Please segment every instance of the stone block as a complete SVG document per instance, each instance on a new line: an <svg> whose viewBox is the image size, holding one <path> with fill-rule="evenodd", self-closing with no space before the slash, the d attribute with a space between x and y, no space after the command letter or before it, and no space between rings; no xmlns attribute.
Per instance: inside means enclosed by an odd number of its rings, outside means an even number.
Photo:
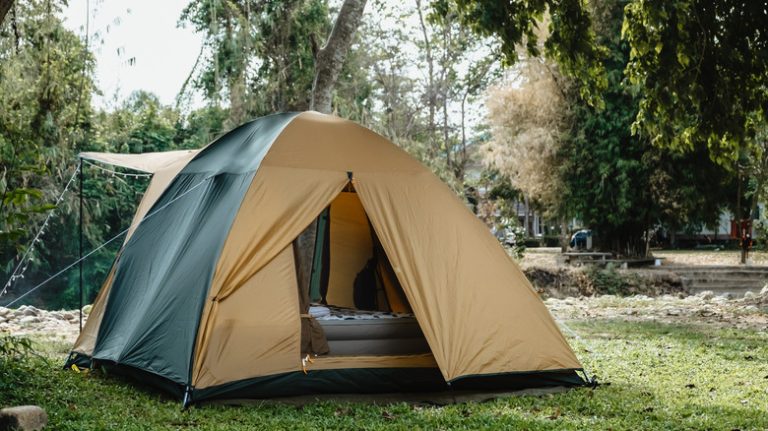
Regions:
<svg viewBox="0 0 768 431"><path fill-rule="evenodd" d="M0 431L9 431L13 430L26 431L33 431L42 430L47 424L48 419L45 410L38 406L30 405L23 406L11 407L0 410Z"/></svg>

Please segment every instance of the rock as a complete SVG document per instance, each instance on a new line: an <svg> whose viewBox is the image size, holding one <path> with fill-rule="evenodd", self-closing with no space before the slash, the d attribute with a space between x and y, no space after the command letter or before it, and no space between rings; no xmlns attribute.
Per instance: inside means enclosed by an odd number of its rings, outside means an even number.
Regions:
<svg viewBox="0 0 768 431"><path fill-rule="evenodd" d="M705 300L710 300L714 298L715 297L714 292L708 290L706 291L700 292L697 296Z"/></svg>
<svg viewBox="0 0 768 431"><path fill-rule="evenodd" d="M723 295L717 295L719 296L714 296L711 300L712 303L721 304L723 304L727 302L728 300L728 298Z"/></svg>
<svg viewBox="0 0 768 431"><path fill-rule="evenodd" d="M93 306L92 304L87 304L89 305L85 305L82 309L83 314L85 315L90 314L91 311Z"/></svg>
<svg viewBox="0 0 768 431"><path fill-rule="evenodd" d="M743 306L743 311L750 313L755 313L760 311L760 310L757 306L753 305L749 305L744 307Z"/></svg>
<svg viewBox="0 0 768 431"><path fill-rule="evenodd" d="M41 311L31 306L23 309L22 314L22 316L39 316L40 312ZM22 311L22 308L18 309Z"/></svg>
<svg viewBox="0 0 768 431"><path fill-rule="evenodd" d="M69 312L66 312L62 314L63 319L68 320L70 321L78 318L78 316L73 313Z"/></svg>
<svg viewBox="0 0 768 431"><path fill-rule="evenodd" d="M684 296L681 300L682 302L690 305L693 304L699 304L703 303L703 299L699 296L693 295L689 296Z"/></svg>
<svg viewBox="0 0 768 431"><path fill-rule="evenodd" d="M0 410L0 431L13 430L29 431L36 430L42 430L47 424L48 418L46 412L39 406L28 405L24 406L11 407Z"/></svg>
<svg viewBox="0 0 768 431"><path fill-rule="evenodd" d="M49 313L49 316L58 320L66 320L61 312L55 312L55 311Z"/></svg>
<svg viewBox="0 0 768 431"><path fill-rule="evenodd" d="M41 322L40 318L36 316L26 316L22 318L21 318L19 322L20 324L25 325L37 323Z"/></svg>
<svg viewBox="0 0 768 431"><path fill-rule="evenodd" d="M768 298L768 284L766 284L762 289L760 292L760 296L764 298Z"/></svg>
<svg viewBox="0 0 768 431"><path fill-rule="evenodd" d="M4 307L0 307L0 317L5 317L9 316L12 312L13 311L9 309Z"/></svg>
<svg viewBox="0 0 768 431"><path fill-rule="evenodd" d="M751 291L746 291L744 294L743 298L746 299L753 299L757 296Z"/></svg>

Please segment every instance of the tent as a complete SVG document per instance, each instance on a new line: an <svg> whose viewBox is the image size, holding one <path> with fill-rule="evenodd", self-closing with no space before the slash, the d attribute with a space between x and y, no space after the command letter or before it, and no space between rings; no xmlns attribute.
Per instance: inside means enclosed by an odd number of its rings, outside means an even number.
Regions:
<svg viewBox="0 0 768 431"><path fill-rule="evenodd" d="M243 124L201 150L131 155L84 153L80 157L154 173L112 268L97 297L86 324L69 357L67 366L103 366L167 389L189 403L215 398L255 398L317 393L355 393L458 389L505 389L583 385L580 364L534 289L483 223L476 218L444 183L408 154L378 134L352 122L314 112L274 114ZM302 238L312 238L310 264L302 264ZM358 306L367 293L367 309ZM311 226L314 236L303 234Z"/></svg>

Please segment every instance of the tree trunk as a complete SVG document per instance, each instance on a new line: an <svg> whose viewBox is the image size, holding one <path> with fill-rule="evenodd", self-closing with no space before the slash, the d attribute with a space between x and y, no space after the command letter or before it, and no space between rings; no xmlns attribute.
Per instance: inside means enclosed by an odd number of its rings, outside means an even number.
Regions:
<svg viewBox="0 0 768 431"><path fill-rule="evenodd" d="M560 237L561 247L561 252L563 253L567 252L567 250L569 243L569 239L567 222L565 218L566 217L562 217L560 221L561 231Z"/></svg>
<svg viewBox="0 0 768 431"><path fill-rule="evenodd" d="M743 244L745 233L743 229L743 216L741 194L742 196L742 182L741 167L737 165L738 172L737 179L737 205L736 209L737 229L740 241L740 264L746 264L746 253L745 248Z"/></svg>
<svg viewBox="0 0 768 431"><path fill-rule="evenodd" d="M352 42L354 34L362 21L366 0L345 0L341 8L330 35L324 46L317 53L315 61L315 76L311 96L310 109L323 113L332 113L332 92ZM301 288L310 282L317 232L317 224L316 219L306 228L294 242L294 247L298 281Z"/></svg>
<svg viewBox="0 0 768 431"><path fill-rule="evenodd" d="M768 155L764 155L762 159L759 162L757 169L758 172L755 179L756 187L751 199L750 211L746 218L749 220L749 240L752 241L752 223L756 218L759 200L763 193L763 189L765 185L768 166ZM741 263L746 264L748 257L748 246L742 247L743 249Z"/></svg>
<svg viewBox="0 0 768 431"><path fill-rule="evenodd" d="M526 238L530 238L532 236L531 234L531 230L529 224L530 215L529 200L527 196L525 198L524 196L525 214L524 218L525 232Z"/></svg>
<svg viewBox="0 0 768 431"><path fill-rule="evenodd" d="M13 0L0 0L0 25L2 25L8 13L12 7L14 2Z"/></svg>
<svg viewBox="0 0 768 431"><path fill-rule="evenodd" d="M313 84L310 109L323 113L332 113L332 92L344 62L352 43L353 37L362 20L363 13L367 0L344 0L330 35L324 46L318 52L315 60L315 78Z"/></svg>
<svg viewBox="0 0 768 431"><path fill-rule="evenodd" d="M436 93L434 79L434 60L430 36L426 24L422 10L421 0L416 0L416 4L424 45L427 68L427 87L425 90L427 96L428 118L428 128L430 144L427 150L432 158L435 156L435 144L431 142L434 137L433 135L436 129L435 116L436 118Z"/></svg>

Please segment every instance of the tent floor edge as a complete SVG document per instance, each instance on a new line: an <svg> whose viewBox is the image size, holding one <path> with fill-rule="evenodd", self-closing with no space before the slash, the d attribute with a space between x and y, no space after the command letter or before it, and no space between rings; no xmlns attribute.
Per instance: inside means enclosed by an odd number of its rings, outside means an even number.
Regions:
<svg viewBox="0 0 768 431"><path fill-rule="evenodd" d="M578 373L583 369L564 369L499 373L480 375L471 375L455 378L449 382L452 389L463 390L485 390L504 389L517 390L521 389L563 386L564 387L582 387L591 385Z"/></svg>
<svg viewBox="0 0 768 431"><path fill-rule="evenodd" d="M300 371L242 380L206 388L194 388L192 396L192 404L196 403L226 399L275 399L309 395L373 394L399 393L433 393L488 391L511 392L530 389L563 388L583 387L589 385L574 369L526 372L514 372L488 375L470 376L452 381L450 385L444 380L438 368L360 368L354 369L313 370L305 374Z"/></svg>
<svg viewBox="0 0 768 431"><path fill-rule="evenodd" d="M225 399L258 399L288 397L306 395L339 394L355 393L360 394L371 394L389 392L417 392L446 390L447 386L438 368L412 368L368 368L323 370L297 371L236 381L206 388L195 388L193 394L193 403Z"/></svg>
<svg viewBox="0 0 768 431"><path fill-rule="evenodd" d="M582 369L569 369L502 373L464 376L446 383L438 368L368 368L320 370L312 370L305 373L298 371L241 380L206 388L195 388L189 385L179 384L159 375L127 365L101 360L95 360L87 355L71 351L63 368L68 369L74 365L82 369L102 367L109 373L141 382L144 386L159 389L182 402L183 409L202 402L226 399L256 399L292 397L307 395L413 393L429 393L473 391L516 391L530 389L587 387L591 384L578 373Z"/></svg>
<svg viewBox="0 0 768 431"><path fill-rule="evenodd" d="M128 365L115 363L115 362L95 359L93 362L96 368L102 368L109 373L122 377L126 377L137 383L137 389L144 390L151 388L158 389L173 397L178 400L183 400L186 391L187 385L181 384L154 373Z"/></svg>

